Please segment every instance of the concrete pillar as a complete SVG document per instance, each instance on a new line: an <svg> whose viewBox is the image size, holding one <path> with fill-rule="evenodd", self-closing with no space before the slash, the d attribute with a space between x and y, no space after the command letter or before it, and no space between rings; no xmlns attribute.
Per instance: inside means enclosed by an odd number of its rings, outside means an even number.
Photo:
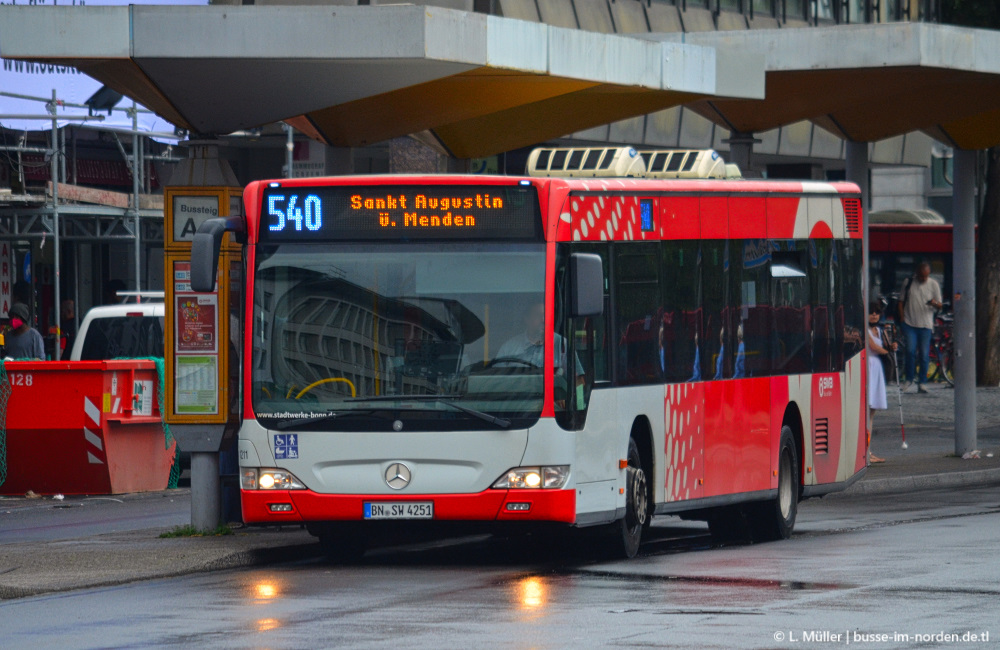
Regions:
<svg viewBox="0 0 1000 650"><path fill-rule="evenodd" d="M750 178L755 176L751 173L751 161L753 145L762 141L755 138L753 133L746 133L733 131L728 139L724 139L723 142L728 143L730 148L729 160L726 162L736 164L745 178Z"/></svg>
<svg viewBox="0 0 1000 650"><path fill-rule="evenodd" d="M870 204L870 184L868 152L869 154L869 146L867 142L860 142L846 141L846 179L858 185L861 191L863 247L863 262L866 273L863 281L864 289L865 309L867 309L869 290L870 275L867 271L869 258L869 251L868 212Z"/></svg>
<svg viewBox="0 0 1000 650"><path fill-rule="evenodd" d="M869 209L870 201L869 146L868 142L860 142L846 141L846 179L856 184L860 187L862 195L862 207L865 212Z"/></svg>
<svg viewBox="0 0 1000 650"><path fill-rule="evenodd" d="M191 524L195 529L204 531L213 530L221 524L222 500L220 485L219 458L219 452L191 452Z"/></svg>
<svg viewBox="0 0 1000 650"><path fill-rule="evenodd" d="M870 294L869 249L869 211L870 199L869 154L869 146L867 142L856 142L847 140L846 145L846 180L855 183L861 189L862 239L862 256L864 273L862 284L864 309L867 315ZM870 432L871 422L866 419L866 426ZM869 409L865 409L866 418Z"/></svg>
<svg viewBox="0 0 1000 650"><path fill-rule="evenodd" d="M953 328L955 363L955 454L960 455L976 449L977 443L975 302L975 225L976 152L956 149L954 153L953 212L954 229L953 234L953 299L954 317Z"/></svg>

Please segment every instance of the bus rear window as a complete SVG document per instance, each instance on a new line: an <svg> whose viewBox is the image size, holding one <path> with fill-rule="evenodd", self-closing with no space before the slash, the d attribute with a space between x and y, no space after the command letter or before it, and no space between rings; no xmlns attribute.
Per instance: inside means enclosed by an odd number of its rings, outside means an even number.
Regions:
<svg viewBox="0 0 1000 650"><path fill-rule="evenodd" d="M164 336L163 331L163 318L155 316L123 316L110 318L96 318L90 322L81 351L80 360L103 360L124 357L163 357Z"/></svg>

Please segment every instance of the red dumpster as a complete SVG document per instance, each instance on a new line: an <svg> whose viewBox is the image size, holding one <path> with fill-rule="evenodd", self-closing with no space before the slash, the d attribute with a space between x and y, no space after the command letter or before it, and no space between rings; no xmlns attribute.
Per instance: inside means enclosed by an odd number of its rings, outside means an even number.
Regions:
<svg viewBox="0 0 1000 650"><path fill-rule="evenodd" d="M159 381L155 363L147 360L64 362L10 361L3 364L11 390L5 413L7 478L0 488L0 495L25 494L29 489L39 494L103 494L161 490L167 487L175 446L173 440L167 448L156 393Z"/></svg>

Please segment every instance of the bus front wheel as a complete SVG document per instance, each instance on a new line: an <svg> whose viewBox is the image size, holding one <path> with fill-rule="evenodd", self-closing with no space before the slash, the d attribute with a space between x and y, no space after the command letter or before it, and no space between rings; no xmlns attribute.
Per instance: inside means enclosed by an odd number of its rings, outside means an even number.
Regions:
<svg viewBox="0 0 1000 650"><path fill-rule="evenodd" d="M622 519L612 525L612 542L614 554L630 558L635 557L639 549L643 530L649 523L649 486L638 445L634 439L630 437L628 449L626 491L626 512Z"/></svg>

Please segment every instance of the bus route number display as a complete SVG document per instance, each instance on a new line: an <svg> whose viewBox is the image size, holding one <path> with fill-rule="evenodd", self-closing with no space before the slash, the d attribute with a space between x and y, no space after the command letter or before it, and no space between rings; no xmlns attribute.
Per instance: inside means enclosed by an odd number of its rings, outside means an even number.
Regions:
<svg viewBox="0 0 1000 650"><path fill-rule="evenodd" d="M300 241L362 239L465 239L474 238L537 239L541 236L537 194L535 187L522 185L464 186L407 186L373 185L369 186L320 186L268 187L263 196L259 236L260 241Z"/></svg>

